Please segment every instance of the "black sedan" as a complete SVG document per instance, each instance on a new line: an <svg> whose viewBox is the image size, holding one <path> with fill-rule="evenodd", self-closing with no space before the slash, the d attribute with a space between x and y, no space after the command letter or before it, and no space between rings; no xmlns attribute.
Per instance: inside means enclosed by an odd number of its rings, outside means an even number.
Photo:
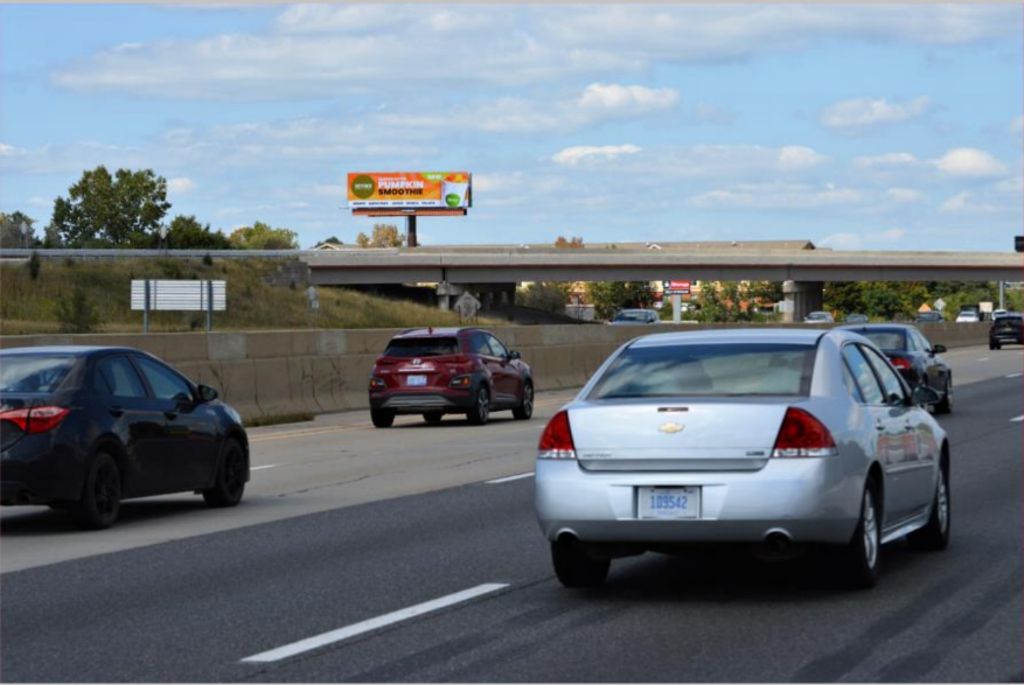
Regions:
<svg viewBox="0 0 1024 685"><path fill-rule="evenodd" d="M215 507L235 506L241 499L249 476L248 440L237 411L218 400L214 388L194 384L155 356L130 348L80 347L39 347L0 350L0 505L43 504L74 512L86 528L107 528L116 520L122 499L187 491L200 492L208 504Z"/></svg>
<svg viewBox="0 0 1024 685"><path fill-rule="evenodd" d="M912 388L921 385L926 385L937 391L943 399L933 407L936 413L948 413L952 411L953 395L953 385L951 369L944 359L938 355L946 351L945 346L938 344L932 345L920 331L911 325L891 324L869 324L867 325L843 326L868 338L882 350Z"/></svg>
<svg viewBox="0 0 1024 685"><path fill-rule="evenodd" d="M991 325L989 333L989 346L991 350L999 350L1003 344L1024 344L1024 321L1021 314L1015 313L1008 313L996 318Z"/></svg>

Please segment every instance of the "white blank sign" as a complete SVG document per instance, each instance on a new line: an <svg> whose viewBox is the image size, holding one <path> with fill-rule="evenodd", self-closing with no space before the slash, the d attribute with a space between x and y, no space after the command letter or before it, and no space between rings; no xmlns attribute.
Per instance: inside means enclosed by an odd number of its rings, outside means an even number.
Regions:
<svg viewBox="0 0 1024 685"><path fill-rule="evenodd" d="M226 311L226 281L186 280L149 280L149 311L206 311L208 307L207 301L209 290L207 284L212 282L212 310L217 311ZM131 291L131 310L145 310L145 280L133 280Z"/></svg>

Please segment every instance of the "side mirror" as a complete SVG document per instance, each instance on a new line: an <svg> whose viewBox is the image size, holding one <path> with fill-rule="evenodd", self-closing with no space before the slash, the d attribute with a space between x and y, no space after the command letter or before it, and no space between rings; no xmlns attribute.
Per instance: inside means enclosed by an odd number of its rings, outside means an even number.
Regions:
<svg viewBox="0 0 1024 685"><path fill-rule="evenodd" d="M210 386L204 385L199 385L198 388L201 401L205 403L218 399L218 393L216 389Z"/></svg>
<svg viewBox="0 0 1024 685"><path fill-rule="evenodd" d="M516 360L521 358L521 355L519 351L517 351L513 350L509 352L509 359L512 360Z"/></svg>
<svg viewBox="0 0 1024 685"><path fill-rule="evenodd" d="M935 390L925 385L919 385L914 388L911 399L912 405L920 406L931 405L939 403L942 399L940 394Z"/></svg>
<svg viewBox="0 0 1024 685"><path fill-rule="evenodd" d="M934 354L938 354L947 352L947 348L941 344L933 344L931 351Z"/></svg>

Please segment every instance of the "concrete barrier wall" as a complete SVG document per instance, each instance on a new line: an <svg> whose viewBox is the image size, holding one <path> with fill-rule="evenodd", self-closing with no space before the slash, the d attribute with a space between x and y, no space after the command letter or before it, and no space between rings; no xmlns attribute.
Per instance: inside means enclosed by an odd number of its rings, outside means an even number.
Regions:
<svg viewBox="0 0 1024 685"><path fill-rule="evenodd" d="M51 345L85 345L124 346L140 348L172 363L194 381L216 387L223 398L248 418L303 412L332 412L368 408L367 381L376 357L399 330L393 329L365 330L315 330L202 333L0 336L0 348ZM749 328L746 324L674 325L653 326L521 326L499 327L490 329L512 349L520 351L524 360L532 367L538 391L580 387L618 346L638 336L659 332ZM967 324L946 323L922 325L921 329L930 340L950 348L987 343L989 323ZM797 324L796 328L824 328L828 326Z"/></svg>

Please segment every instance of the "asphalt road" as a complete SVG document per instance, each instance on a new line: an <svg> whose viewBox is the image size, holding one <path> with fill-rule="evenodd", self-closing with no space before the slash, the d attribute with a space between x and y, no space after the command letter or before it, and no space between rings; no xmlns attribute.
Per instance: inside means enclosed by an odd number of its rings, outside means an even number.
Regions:
<svg viewBox="0 0 1024 685"><path fill-rule="evenodd" d="M230 512L203 509L195 497L158 498L126 504L124 524L100 533L77 533L59 514L33 508L5 510L0 529L0 681L48 681L463 681L474 682L1023 681L1022 585L1022 357L1017 347L995 352L974 348L948 353L957 383L955 412L940 419L952 439L953 541L944 553L918 553L899 543L884 548L881 584L869 593L839 589L819 557L773 563L754 561L742 551L699 552L685 557L646 556L615 562L608 584L599 590L567 591L557 584L532 511L532 478L485 482L530 472L536 441L545 421L569 394L543 396L538 419L473 428L453 419L433 428L408 420L396 430L374 431L359 414L330 417L315 424L252 431L256 471L244 504ZM290 655L276 660L273 650L296 644ZM327 633L319 648L301 642Z"/></svg>

